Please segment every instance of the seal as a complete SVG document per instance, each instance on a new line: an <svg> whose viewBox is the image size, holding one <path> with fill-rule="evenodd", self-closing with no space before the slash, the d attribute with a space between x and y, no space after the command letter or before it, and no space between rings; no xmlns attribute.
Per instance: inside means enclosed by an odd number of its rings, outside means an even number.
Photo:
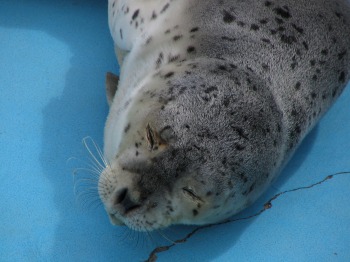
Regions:
<svg viewBox="0 0 350 262"><path fill-rule="evenodd" d="M107 75L107 92L111 105L105 128L104 143L104 155L108 164L100 175L98 188L100 197L113 224L124 225L139 231L150 231L176 224L192 224L201 225L221 221L241 211L255 201L273 181L306 135L314 126L339 96L350 78L350 8L346 0L220 0L167 0L110 0L108 7L110 29L121 68L120 79L112 75Z"/></svg>

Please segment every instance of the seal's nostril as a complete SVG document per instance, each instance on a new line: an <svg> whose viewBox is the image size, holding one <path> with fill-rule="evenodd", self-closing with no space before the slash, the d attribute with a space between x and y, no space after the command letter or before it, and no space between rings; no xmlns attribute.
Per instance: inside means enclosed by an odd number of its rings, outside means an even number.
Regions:
<svg viewBox="0 0 350 262"><path fill-rule="evenodd" d="M116 195L114 204L117 206L119 206L119 211L121 209L126 213L139 207L141 206L139 204L134 202L128 193L128 189L126 188L122 188L124 189L119 190Z"/></svg>
<svg viewBox="0 0 350 262"><path fill-rule="evenodd" d="M118 192L116 196L116 200L115 203L116 205L122 203L125 198L127 194L128 190L127 188L124 188L119 191Z"/></svg>

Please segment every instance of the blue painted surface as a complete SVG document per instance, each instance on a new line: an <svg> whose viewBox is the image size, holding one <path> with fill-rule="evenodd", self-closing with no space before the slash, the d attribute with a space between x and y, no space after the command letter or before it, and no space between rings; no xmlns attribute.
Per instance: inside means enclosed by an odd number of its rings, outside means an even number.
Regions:
<svg viewBox="0 0 350 262"><path fill-rule="evenodd" d="M88 154L81 141L86 135L91 137L102 146L103 127L108 110L104 92L104 76L106 71L119 71L114 56L112 42L107 26L106 1L80 0L46 1L42 0L20 1L1 0L0 5L0 172L0 261L140 261L146 259L151 250L158 245L170 244L157 233L148 236L110 225L102 207L97 200L97 192L85 185L74 190L74 185L80 185L71 173L75 167L87 167ZM196 233L186 242L158 255L161 261L350 261L350 174L336 177L316 187L283 195L274 202L272 208L255 218L205 229ZM350 85L341 98L306 139L274 185L258 202L237 217L248 216L257 212L267 200L278 192L311 184L339 171L350 171ZM174 227L163 233L172 239L182 238L194 227Z"/></svg>

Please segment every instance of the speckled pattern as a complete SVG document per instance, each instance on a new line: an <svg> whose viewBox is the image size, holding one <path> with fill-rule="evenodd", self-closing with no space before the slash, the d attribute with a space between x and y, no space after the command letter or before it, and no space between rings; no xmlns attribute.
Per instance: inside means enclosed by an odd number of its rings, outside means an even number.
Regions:
<svg viewBox="0 0 350 262"><path fill-rule="evenodd" d="M109 164L100 177L99 192L113 223L127 225L135 230L147 231L175 224L203 224L216 222L231 216L253 203L271 183L305 136L340 95L350 77L350 9L345 1L295 1L289 0L267 1L120 1L109 0L109 26L117 49L124 50L127 54L121 65L120 82L106 123L104 152Z"/></svg>
<svg viewBox="0 0 350 262"><path fill-rule="evenodd" d="M175 226L163 231L156 231L144 234L111 225L99 200L96 185L96 176L85 169L89 167L88 153L82 143L82 138L89 136L102 147L103 127L109 109L105 99L104 77L107 70L119 74L107 21L107 1L95 0L62 0L58 1L26 0L1 0L0 5L0 142L0 262L47 261L112 261L144 261L155 247L173 244L161 236L173 240L182 239L196 227L189 226ZM313 261L349 261L350 253L350 212L349 199L350 177L345 175L336 177L319 186L283 195L272 203L272 207L258 217L201 230L186 241L158 255L158 262L189 261L193 262L260 261L278 262ZM337 171L350 171L350 84L340 98L305 139L273 185L250 207L232 218L235 219L252 215L261 209L266 201L279 192L312 184ZM93 149L92 139L87 139L89 146ZM315 61L323 59L320 54Z"/></svg>

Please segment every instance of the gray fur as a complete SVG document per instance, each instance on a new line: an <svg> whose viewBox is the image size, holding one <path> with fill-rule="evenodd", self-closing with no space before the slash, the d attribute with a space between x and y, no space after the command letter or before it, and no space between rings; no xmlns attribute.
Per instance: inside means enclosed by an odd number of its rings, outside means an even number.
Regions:
<svg viewBox="0 0 350 262"><path fill-rule="evenodd" d="M201 215L201 207L190 210L193 220L185 223L202 224L215 222L238 212L256 200L276 176L306 135L330 107L341 93L350 78L350 9L345 0L277 0L273 1L239 0L171 1L164 12L170 12L174 3L183 2L185 12L183 21L156 35L144 35L145 50L165 38L178 47L175 53L159 50L153 61L152 80L144 83L137 95L122 110L128 111L129 121L125 127L121 145L116 156L119 166L128 171L127 175L132 177L133 184L127 185L141 194L137 197L131 197L139 207L151 202L157 204L160 209L168 206L166 216L171 216L168 204L162 203L162 197L169 202L177 193L172 192L185 186L176 186L190 175L193 193L205 202L211 202L210 210L221 210L205 220ZM138 148L148 143L144 130L147 123L166 146L162 149L154 148L150 151ZM117 205L113 208L119 212L118 219L138 230L158 228L149 221L128 223L128 218ZM144 100L155 106L146 109L143 129L132 130L141 122L137 119L137 104ZM135 149L135 157L126 159L123 154ZM135 19L146 19L141 8ZM100 196L106 204L111 194ZM100 185L108 184L102 176ZM117 183L111 192L121 188ZM140 214L148 212L141 208Z"/></svg>

